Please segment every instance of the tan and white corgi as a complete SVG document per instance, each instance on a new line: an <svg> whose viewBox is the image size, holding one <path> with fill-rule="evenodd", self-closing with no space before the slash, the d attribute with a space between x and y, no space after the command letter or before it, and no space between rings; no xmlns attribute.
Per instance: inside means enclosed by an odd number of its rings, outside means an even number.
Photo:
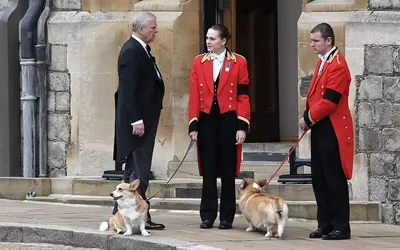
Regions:
<svg viewBox="0 0 400 250"><path fill-rule="evenodd" d="M144 200L139 194L137 190L140 184L140 180L138 179L129 184L127 183L123 183L119 184L116 188L110 195L113 199L117 201L118 205L118 212L114 216L110 217L109 222L102 222L100 226L100 231L107 231L119 233L124 231L124 235L127 236L140 232L142 236L150 236L149 232L145 230L145 226L147 219L148 204Z"/></svg>
<svg viewBox="0 0 400 250"><path fill-rule="evenodd" d="M257 180L249 178L244 178L241 183L239 189L240 198L239 199L239 206L242 213L249 223L249 227L245 231L254 231L258 228L261 229L266 228L267 232L264 236L271 238L278 234L278 237L281 238L288 219L288 207L284 199L280 197L270 195L262 189L267 184L267 180Z"/></svg>

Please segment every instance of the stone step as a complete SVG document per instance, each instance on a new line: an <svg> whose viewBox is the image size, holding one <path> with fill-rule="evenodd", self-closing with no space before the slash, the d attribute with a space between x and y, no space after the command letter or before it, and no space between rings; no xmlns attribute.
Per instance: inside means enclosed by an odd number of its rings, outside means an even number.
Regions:
<svg viewBox="0 0 400 250"><path fill-rule="evenodd" d="M93 205L110 206L114 206L114 200L108 196L90 196L68 195L57 195L53 194L47 197L37 197L29 198L30 201L64 203L69 204L80 204ZM381 221L380 207L379 202L357 201L350 201L350 216L351 221L372 221L376 222ZM200 199L190 199L168 198L153 198L151 201L151 209L176 210L188 210L199 211L200 203ZM287 201L289 209L289 218L299 218L311 220L316 220L317 208L315 201ZM238 205L235 212L239 214L241 213L239 208Z"/></svg>
<svg viewBox="0 0 400 250"><path fill-rule="evenodd" d="M60 179L52 181L52 194L84 195L85 196L108 196L120 182L115 180L91 179L71 179L67 184L64 179ZM175 178L155 197L160 198L201 198L202 183L202 179L183 179ZM278 195L286 199L295 201L300 200L315 200L313 190L311 184L281 184L274 180L264 189L268 192L274 195ZM168 180L151 180L147 192L147 197L151 197L164 187L167 181ZM236 183L236 193L238 196L238 190L241 180L237 178ZM218 178L217 183L218 190L220 188L221 184Z"/></svg>
<svg viewBox="0 0 400 250"><path fill-rule="evenodd" d="M241 171L254 171L254 178L259 179L265 178L269 179L277 170L281 163L281 162L254 161L244 161L241 166ZM184 178L199 179L203 178L199 175L198 169L197 161L185 161L176 173L174 178ZM167 175L170 177L176 170L180 163L176 161L169 161L168 166ZM285 162L275 177L277 180L279 177L279 175L286 174L290 173L289 167L289 163Z"/></svg>

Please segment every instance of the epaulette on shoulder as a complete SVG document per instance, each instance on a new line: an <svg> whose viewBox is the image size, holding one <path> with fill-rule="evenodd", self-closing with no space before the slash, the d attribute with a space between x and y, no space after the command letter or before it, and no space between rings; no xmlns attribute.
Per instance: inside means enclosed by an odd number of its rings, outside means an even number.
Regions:
<svg viewBox="0 0 400 250"><path fill-rule="evenodd" d="M203 63L207 60L210 60L211 58L211 52L207 52L209 53L200 54L204 56L203 57L201 61L201 63Z"/></svg>
<svg viewBox="0 0 400 250"><path fill-rule="evenodd" d="M195 59L206 54L207 53L203 53L201 54L200 54L194 57L194 59Z"/></svg>

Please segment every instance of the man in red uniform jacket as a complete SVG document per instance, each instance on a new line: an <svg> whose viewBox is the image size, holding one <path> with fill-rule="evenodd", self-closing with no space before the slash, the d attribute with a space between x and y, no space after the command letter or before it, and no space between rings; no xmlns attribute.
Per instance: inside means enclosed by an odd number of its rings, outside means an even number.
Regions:
<svg viewBox="0 0 400 250"><path fill-rule="evenodd" d="M240 55L230 52L225 46L229 36L228 29L223 25L214 25L208 30L206 41L209 52L196 57L193 62L190 79L189 116L189 134L192 139L197 141L199 174L203 176L203 184L200 211L201 222L200 227L204 229L212 228L217 215L218 209L217 176L221 177L220 229L231 229L236 207L235 184L235 177L239 175L241 160L242 145L250 128L250 106L248 92L249 79L246 59Z"/></svg>
<svg viewBox="0 0 400 250"><path fill-rule="evenodd" d="M329 24L321 23L313 28L311 32L311 45L320 58L317 64L308 93L306 109L303 116L299 122L300 129L305 130L311 129L311 156L312 182L318 208L317 214L318 224L318 229L310 234L310 238L322 238L328 240L350 239L349 208L349 197L347 180L352 179L354 142L353 123L348 104L349 89L351 81L351 77L346 60L335 45L335 39L333 29Z"/></svg>

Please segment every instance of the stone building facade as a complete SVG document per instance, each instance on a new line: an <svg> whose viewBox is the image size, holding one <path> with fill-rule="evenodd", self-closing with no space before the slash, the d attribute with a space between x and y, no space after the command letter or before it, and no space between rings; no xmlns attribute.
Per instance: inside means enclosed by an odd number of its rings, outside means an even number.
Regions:
<svg viewBox="0 0 400 250"><path fill-rule="evenodd" d="M153 170L157 178L165 178L168 173L168 161L181 160L188 144L187 125L188 82L192 58L200 53L200 29L203 16L200 5L201 0L54 0L53 10L48 20L48 39L51 44L52 64L49 69L49 91L48 100L49 122L49 173L51 177L77 176L100 176L104 170L115 168L112 159L114 124L114 104L113 95L117 86L116 62L120 48L130 35L129 22L135 11L152 11L158 18L159 34L151 48L165 79L166 91L163 110L157 137L153 163ZM279 114L282 124L291 124L297 129L297 120L303 113L308 82L318 59L310 47L309 33L313 26L321 22L328 22L334 27L337 45L348 61L352 77L352 83L349 103L355 125L356 142L355 147L354 178L350 181L353 200L382 201L383 222L400 224L400 90L400 60L399 55L400 37L400 2L389 0L298 0L300 12L286 9L293 0L278 0L278 13L292 13L278 22L279 45L279 74L282 79L287 75L295 77L286 80L285 87L279 86L282 97L288 95L282 106L291 99L295 99L295 116L284 108ZM310 156L309 133L300 144L299 156ZM295 32L286 26L290 18L294 20ZM6 0L0 0L0 9L8 4ZM188 160L195 160L195 152L191 151ZM295 50L288 50L291 42L295 42ZM286 49L291 52L284 55ZM230 0L231 5L237 0ZM296 137L300 131L295 130Z"/></svg>

